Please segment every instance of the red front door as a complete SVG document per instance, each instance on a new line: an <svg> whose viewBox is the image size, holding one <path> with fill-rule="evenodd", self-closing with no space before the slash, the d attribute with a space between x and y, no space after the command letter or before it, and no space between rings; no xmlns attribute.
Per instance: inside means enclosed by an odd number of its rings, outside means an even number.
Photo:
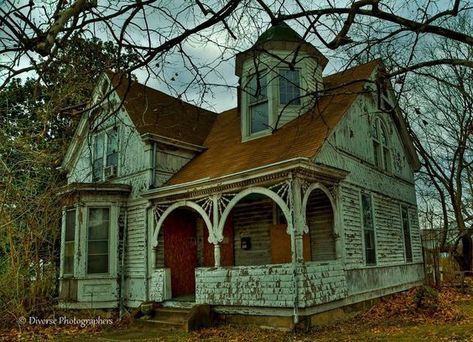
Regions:
<svg viewBox="0 0 473 342"><path fill-rule="evenodd" d="M171 269L171 281L172 297L176 297L193 294L195 293L195 269L197 266L197 244L195 224L195 216L188 211L178 210L167 218L164 224L164 250L165 266Z"/></svg>

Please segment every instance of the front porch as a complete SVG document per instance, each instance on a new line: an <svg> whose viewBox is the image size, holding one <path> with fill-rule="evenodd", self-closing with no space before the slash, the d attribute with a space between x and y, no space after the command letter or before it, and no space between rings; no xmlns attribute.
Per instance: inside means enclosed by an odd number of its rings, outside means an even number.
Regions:
<svg viewBox="0 0 473 342"><path fill-rule="evenodd" d="M195 303L217 306L285 308L295 310L341 299L347 296L347 288L342 259L342 243L337 200L337 184L345 175L342 171L324 168L307 163L303 167L299 164L285 170L277 170L272 175L257 176L224 185L219 182L204 190L191 185L179 192L166 193L166 188L160 190L159 198L153 195L155 224L154 234L151 240L154 265L151 276L150 299L159 302L186 295L195 297Z"/></svg>

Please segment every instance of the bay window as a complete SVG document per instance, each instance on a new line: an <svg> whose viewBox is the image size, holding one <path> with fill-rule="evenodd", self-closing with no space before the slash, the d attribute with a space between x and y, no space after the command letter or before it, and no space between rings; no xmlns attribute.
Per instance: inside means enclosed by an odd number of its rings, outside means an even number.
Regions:
<svg viewBox="0 0 473 342"><path fill-rule="evenodd" d="M89 208L88 211L87 244L87 274L104 273L109 273L109 242L110 220L110 208Z"/></svg>
<svg viewBox="0 0 473 342"><path fill-rule="evenodd" d="M63 275L74 275L74 265L75 243L76 219L76 209L67 209L65 215L65 224L64 241L63 264Z"/></svg>

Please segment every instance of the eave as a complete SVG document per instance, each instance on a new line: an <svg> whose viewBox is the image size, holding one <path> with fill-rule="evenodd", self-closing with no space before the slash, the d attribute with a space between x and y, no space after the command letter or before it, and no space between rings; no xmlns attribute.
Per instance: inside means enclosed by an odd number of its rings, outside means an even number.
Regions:
<svg viewBox="0 0 473 342"><path fill-rule="evenodd" d="M343 170L319 164L316 164L309 159L300 157L287 160L219 177L213 178L203 178L195 181L179 184L165 186L147 191L141 194L142 197L149 199L160 199L177 196L194 197L198 193L214 193L223 192L244 187L253 184L261 183L269 179L287 178L287 175L291 173L297 174L304 178L312 178L331 183L336 183L345 178L348 172Z"/></svg>

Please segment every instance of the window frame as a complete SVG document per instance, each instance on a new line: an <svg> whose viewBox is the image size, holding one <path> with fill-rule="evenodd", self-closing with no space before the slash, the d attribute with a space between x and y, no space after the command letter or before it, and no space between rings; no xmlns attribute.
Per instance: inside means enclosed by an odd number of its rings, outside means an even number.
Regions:
<svg viewBox="0 0 473 342"><path fill-rule="evenodd" d="M246 103L247 111L246 118L247 122L246 124L247 136L251 137L258 136L267 132L270 130L270 105L269 96L270 90L268 86L268 82L269 72L265 69L258 71L254 72L248 75L247 79L246 86L250 91L246 92ZM257 106L264 104L266 105L266 128L264 129L253 132L252 127L253 109ZM265 88L264 86L265 92L264 96L259 95L255 97L251 92L251 86L252 80L256 77L261 79L264 78ZM256 100L252 101L254 97ZM256 81L256 86L258 83Z"/></svg>
<svg viewBox="0 0 473 342"><path fill-rule="evenodd" d="M363 258L365 266L378 266L377 246L376 227L374 205L374 199L372 193L360 191L360 197L359 195L360 205L360 213L362 233ZM372 263L368 261L366 237L365 234L367 230L366 228L365 221L363 203L363 197L366 196L369 200L370 206L369 210L372 224L372 228L367 231L372 232L373 236L372 237L374 246L373 250L374 262Z"/></svg>
<svg viewBox="0 0 473 342"><path fill-rule="evenodd" d="M63 241L63 245L61 265L61 271L62 277L67 278L74 277L76 269L76 246L77 248L76 238L78 231L77 222L78 222L77 218L78 212L77 207L67 207L63 209L64 214L63 215L63 221L64 219L63 225L64 233L62 241ZM74 223L73 230L73 235L72 240L67 240L67 222L68 224L67 216L68 212L73 212ZM66 262L67 244L72 244L72 268L71 272L66 272Z"/></svg>
<svg viewBox="0 0 473 342"><path fill-rule="evenodd" d="M401 204L400 207L400 214L401 228L403 240L404 250L404 258L406 263L413 263L412 236L412 227L410 219L409 206ZM406 219L407 225L407 233L404 224L405 223L404 218ZM406 214L406 217L404 217L404 210Z"/></svg>
<svg viewBox="0 0 473 342"><path fill-rule="evenodd" d="M373 151L373 162L375 166L379 169L384 171L388 173L392 173L392 159L390 143L387 126L384 122L380 117L376 116L373 121L371 125L371 139ZM382 137L383 131L385 136L385 142Z"/></svg>
<svg viewBox="0 0 473 342"><path fill-rule="evenodd" d="M112 216L113 212L111 206L99 205L94 205L92 206L88 206L86 212L87 217L86 221L85 232L85 266L84 270L87 277L93 277L98 276L111 275L111 244ZM91 209L108 209L108 219L107 250L107 272L89 272L89 239L90 217L90 213ZM95 242L104 240L91 240ZM98 254L101 255L106 255L104 254Z"/></svg>
<svg viewBox="0 0 473 342"><path fill-rule="evenodd" d="M92 182L98 182L105 181L108 179L105 175L105 169L109 166L115 166L116 170L116 176L118 176L119 168L120 137L120 130L118 124L96 132L93 136L92 163ZM114 130L116 130L116 152L109 154L116 154L116 165L111 164L109 165L108 161L109 133ZM103 138L101 158L96 157L97 152L96 143L99 136L103 136ZM95 177L96 166L95 165L98 159L102 159L100 169L100 177Z"/></svg>
<svg viewBox="0 0 473 342"><path fill-rule="evenodd" d="M301 92L301 78L300 76L301 68L294 68L296 69L292 70L289 68L278 68L278 83L277 87L278 91L278 106L289 107L297 107L302 105ZM292 100L295 100L293 99L286 103L282 103L281 100L281 81L282 79L286 81L286 82L290 82L290 84L295 86L298 92L298 96L295 98L299 101L296 102ZM283 71L296 72L297 72L298 78L298 85L292 84L287 78L282 76L282 72L285 72Z"/></svg>

